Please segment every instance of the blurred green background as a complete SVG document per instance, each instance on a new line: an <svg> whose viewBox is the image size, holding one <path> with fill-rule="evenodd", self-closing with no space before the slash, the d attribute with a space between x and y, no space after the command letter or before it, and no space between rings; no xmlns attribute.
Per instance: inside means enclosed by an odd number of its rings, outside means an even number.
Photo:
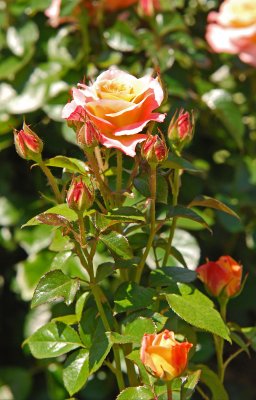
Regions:
<svg viewBox="0 0 256 400"><path fill-rule="evenodd" d="M14 149L12 128L20 129L24 119L45 142L44 157L60 154L83 159L82 154L75 144L75 135L61 118L61 109L68 99L70 87L83 79L93 79L102 71L114 65L139 77L158 67L169 98L161 109L168 114L162 128L164 134L176 108L195 109L197 117L196 129L193 142L184 156L200 169L200 173L183 174L180 204L188 204L196 195L205 194L223 201L240 215L240 221L219 211L201 209L202 215L212 227L212 235L197 224L180 223L180 227L188 232L179 239L185 252L195 265L206 259L214 260L227 253L243 264L245 273L249 274L243 294L230 302L228 318L244 326L255 325L256 308L255 295L256 236L256 69L241 62L236 56L211 53L204 38L207 15L210 10L218 8L221 2L214 0L177 0L160 2L162 7L152 18L138 14L136 6L104 15L96 15L87 10L85 2L62 0L61 16L71 16L72 20L51 28L44 13L50 0L9 0L0 2L0 151L1 163L0 186L0 253L1 259L0 282L0 400L61 400L69 397L62 384L60 364L55 360L35 360L20 344L33 330L52 316L66 312L63 304L45 305L31 311L29 301L40 276L54 266L72 262L56 258L60 239L53 236L47 226L32 227L21 230L21 225L37 213L52 206L45 194L50 193L45 179L37 168L31 169L29 163L19 158ZM243 354L229 367L227 375L227 387L231 400L256 400L254 379L256 364L255 358ZM110 400L115 398L114 378L101 371L89 383L77 398L86 400ZM212 355L212 345L206 338L200 361L215 366L215 361ZM77 268L70 264L67 268Z"/></svg>

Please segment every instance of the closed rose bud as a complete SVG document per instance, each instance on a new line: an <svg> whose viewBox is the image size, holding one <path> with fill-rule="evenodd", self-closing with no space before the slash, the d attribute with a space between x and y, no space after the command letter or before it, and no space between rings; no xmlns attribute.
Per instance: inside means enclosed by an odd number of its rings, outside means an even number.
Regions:
<svg viewBox="0 0 256 400"><path fill-rule="evenodd" d="M88 187L82 179L83 178L73 178L69 189L67 195L66 200L69 207L70 208L77 212L81 212L81 213L88 209L92 206L94 199L94 194Z"/></svg>
<svg viewBox="0 0 256 400"><path fill-rule="evenodd" d="M149 164L157 164L161 163L166 160L166 159L168 155L168 150L164 141L157 135L153 136L154 135L149 135L145 142L143 143L141 153L143 158L147 160Z"/></svg>
<svg viewBox="0 0 256 400"><path fill-rule="evenodd" d="M156 10L160 10L160 5L159 0L139 0L139 10L142 15L149 16L149 17L153 16Z"/></svg>
<svg viewBox="0 0 256 400"><path fill-rule="evenodd" d="M196 270L199 278L205 285L207 289L213 296L217 297L222 296L228 298L233 296L237 294L241 288L242 270L242 266L229 256L222 256L215 262L210 261L200 266Z"/></svg>
<svg viewBox="0 0 256 400"><path fill-rule="evenodd" d="M192 140L194 132L194 115L192 112L190 113L181 109L177 117L177 111L174 115L169 125L168 130L168 137L173 145L177 147L179 150L187 144Z"/></svg>
<svg viewBox="0 0 256 400"><path fill-rule="evenodd" d="M41 154L43 147L43 143L41 139L24 123L23 125L23 129L19 130L19 131L15 129L14 132L14 141L17 153L23 158L28 160L39 161L41 158Z"/></svg>
<svg viewBox="0 0 256 400"><path fill-rule="evenodd" d="M175 340L174 332L166 330L159 334L146 334L143 336L140 353L140 357L142 362L148 371L154 376L163 380L170 381L183 373L187 366L189 351L193 345L186 341L181 343Z"/></svg>
<svg viewBox="0 0 256 400"><path fill-rule="evenodd" d="M77 132L77 141L78 145L84 149L92 148L96 147L99 143L99 133L97 129L93 123L88 119L87 119L85 123L83 125Z"/></svg>

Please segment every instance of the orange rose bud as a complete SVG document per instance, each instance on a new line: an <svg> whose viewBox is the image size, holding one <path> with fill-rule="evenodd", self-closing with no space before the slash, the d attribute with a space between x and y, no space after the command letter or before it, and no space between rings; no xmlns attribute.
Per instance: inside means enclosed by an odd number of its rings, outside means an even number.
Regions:
<svg viewBox="0 0 256 400"><path fill-rule="evenodd" d="M94 199L94 194L87 186L84 182L81 177L79 178L73 178L72 182L67 194L66 200L69 207L70 208L79 213L79 212L83 212L91 207L93 203Z"/></svg>
<svg viewBox="0 0 256 400"><path fill-rule="evenodd" d="M177 110L175 113L169 125L168 130L168 136L170 140L176 147L181 148L185 146L186 144L190 143L193 137L194 131L194 115L192 112L190 113L181 109L177 118Z"/></svg>
<svg viewBox="0 0 256 400"><path fill-rule="evenodd" d="M41 158L41 154L43 147L43 143L41 139L36 135L36 133L31 130L24 122L23 125L23 129L19 130L14 129L14 141L17 153L23 158L27 160L39 161Z"/></svg>
<svg viewBox="0 0 256 400"><path fill-rule="evenodd" d="M96 147L99 143L99 133L97 129L93 123L88 119L87 119L85 123L77 132L77 142L80 147L84 149L92 148Z"/></svg>
<svg viewBox="0 0 256 400"><path fill-rule="evenodd" d="M165 330L159 334L144 334L141 345L140 356L142 362L148 371L154 376L164 380L169 381L181 375L187 367L189 351L193 345L187 341L181 343L175 340L174 332Z"/></svg>
<svg viewBox="0 0 256 400"><path fill-rule="evenodd" d="M229 256L222 256L215 262L208 261L207 263L200 266L197 269L198 278L203 282L208 290L212 295L216 297L223 296L227 298L231 297L237 294L241 288L242 270L242 266Z"/></svg>
<svg viewBox="0 0 256 400"><path fill-rule="evenodd" d="M147 160L149 164L157 164L161 163L166 160L166 159L168 155L168 150L164 141L157 135L153 136L154 135L149 135L145 142L143 143L141 153L143 158Z"/></svg>

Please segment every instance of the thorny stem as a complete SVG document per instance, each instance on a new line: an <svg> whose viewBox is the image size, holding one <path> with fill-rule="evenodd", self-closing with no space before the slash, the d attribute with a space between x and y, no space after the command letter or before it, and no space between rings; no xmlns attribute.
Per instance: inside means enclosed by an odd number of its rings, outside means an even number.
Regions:
<svg viewBox="0 0 256 400"><path fill-rule="evenodd" d="M150 233L147 244L146 248L143 254L140 262L137 268L135 279L135 282L138 283L140 282L143 270L145 263L153 242L155 233L155 225L156 223L155 218L155 214L156 192L156 165L151 163L150 168L150 188L151 194L150 215Z"/></svg>
<svg viewBox="0 0 256 400"><path fill-rule="evenodd" d="M167 392L167 400L171 400L173 399L172 394L172 381L168 381L166 382Z"/></svg>
<svg viewBox="0 0 256 400"><path fill-rule="evenodd" d="M121 193L122 189L122 152L119 150L116 151L117 157L117 171L116 178L117 176L116 183L117 201L117 206L120 206L121 204L122 197Z"/></svg>
<svg viewBox="0 0 256 400"><path fill-rule="evenodd" d="M218 372L218 376L221 382L223 383L224 379L225 370L223 358L224 340L221 336L214 335L214 340L216 352L217 360ZM222 299L220 302L220 313L222 317L224 322L226 322L226 310L228 299Z"/></svg>
<svg viewBox="0 0 256 400"><path fill-rule="evenodd" d="M105 311L102 304L102 294L100 289L95 280L92 259L96 250L96 246L92 247L90 255L86 248L82 249L76 246L76 250L80 260L82 264L89 274L90 280L91 289L102 321L104 326L105 330L110 332L111 330ZM116 377L119 389L121 392L125 387L124 379L121 368L121 364L119 350L116 344L113 348L116 370ZM80 217L79 221L80 231L80 235L83 230L83 226L82 217ZM85 250L86 252L86 258L85 255Z"/></svg>
<svg viewBox="0 0 256 400"><path fill-rule="evenodd" d="M91 168L99 185L100 190L104 200L106 208L108 208L110 203L111 208L112 206L113 208L113 201L110 189L109 188L105 183L102 178L99 171L99 167L96 159L92 151L86 151L86 156L90 165Z"/></svg>
<svg viewBox="0 0 256 400"><path fill-rule="evenodd" d="M165 254L162 265L166 266L167 261L171 250L171 247L174 235L177 222L177 217L173 217L172 222L170 229L169 236L166 248ZM173 196L172 205L176 206L178 202L179 188L179 169L175 169L174 171L174 175L172 185L172 192Z"/></svg>
<svg viewBox="0 0 256 400"><path fill-rule="evenodd" d="M45 164L43 160L41 159L38 163L39 166L42 170L46 176L51 187L55 196L57 203L61 204L63 201L62 196L60 192L57 184L55 179L50 170Z"/></svg>

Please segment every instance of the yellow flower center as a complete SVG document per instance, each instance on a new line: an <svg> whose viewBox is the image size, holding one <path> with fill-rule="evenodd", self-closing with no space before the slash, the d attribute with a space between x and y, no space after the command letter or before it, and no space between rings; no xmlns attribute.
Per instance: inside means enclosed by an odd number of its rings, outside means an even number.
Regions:
<svg viewBox="0 0 256 400"><path fill-rule="evenodd" d="M133 100L133 99L136 95L136 93L134 93L134 87L124 82L117 79L112 79L114 80L105 80L99 83L97 90L98 97L101 99L115 99L127 101L129 102Z"/></svg>
<svg viewBox="0 0 256 400"><path fill-rule="evenodd" d="M229 24L235 27L244 27L256 24L256 4L255 0L231 0L223 4L223 17L227 22Z"/></svg>

